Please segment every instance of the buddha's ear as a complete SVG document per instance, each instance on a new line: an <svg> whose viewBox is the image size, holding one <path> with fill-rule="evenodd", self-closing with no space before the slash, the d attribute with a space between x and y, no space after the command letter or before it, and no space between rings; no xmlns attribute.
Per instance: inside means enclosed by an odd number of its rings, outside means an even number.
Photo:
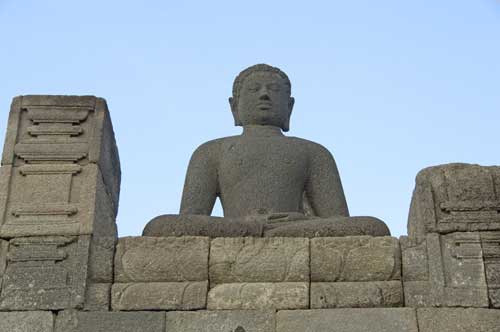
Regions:
<svg viewBox="0 0 500 332"><path fill-rule="evenodd" d="M287 117L283 125L283 126L282 130L285 132L289 131L290 119L294 104L295 101L293 97L291 97L289 98L288 107L288 112Z"/></svg>
<svg viewBox="0 0 500 332"><path fill-rule="evenodd" d="M235 126L241 126L241 121L240 121L237 109L237 106L235 101L233 97L229 97L228 101L229 101L230 106L231 110L234 120Z"/></svg>

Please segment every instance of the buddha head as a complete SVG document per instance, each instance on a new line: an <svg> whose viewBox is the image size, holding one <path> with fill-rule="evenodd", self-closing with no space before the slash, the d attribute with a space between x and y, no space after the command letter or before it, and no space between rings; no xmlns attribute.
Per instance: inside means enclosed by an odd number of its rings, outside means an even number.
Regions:
<svg viewBox="0 0 500 332"><path fill-rule="evenodd" d="M233 85L233 95L229 100L236 126L259 125L270 125L279 127L285 132L289 130L289 122L294 103L294 99L291 95L291 84L289 79L285 73L278 68L263 64L258 64L247 68L240 73L236 78Z"/></svg>

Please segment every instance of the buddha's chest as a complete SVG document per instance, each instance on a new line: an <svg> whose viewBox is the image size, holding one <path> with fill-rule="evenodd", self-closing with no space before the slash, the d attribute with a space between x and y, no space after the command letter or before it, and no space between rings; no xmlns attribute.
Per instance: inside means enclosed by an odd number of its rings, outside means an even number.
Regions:
<svg viewBox="0 0 500 332"><path fill-rule="evenodd" d="M267 139L266 138L237 141L224 146L221 161L219 165L219 180L223 186L229 186L233 187L237 184L252 184L264 187L271 186L302 186L306 178L307 170L307 153L299 146L292 144L284 139Z"/></svg>

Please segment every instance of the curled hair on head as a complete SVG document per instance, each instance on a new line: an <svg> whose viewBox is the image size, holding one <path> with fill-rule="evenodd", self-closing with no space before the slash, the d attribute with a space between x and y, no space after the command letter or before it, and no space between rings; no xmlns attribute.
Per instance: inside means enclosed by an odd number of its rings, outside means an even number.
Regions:
<svg viewBox="0 0 500 332"><path fill-rule="evenodd" d="M278 74L284 80L290 92L291 90L291 83L287 75L283 71L276 67L271 66L266 64L257 64L247 68L240 72L234 81L232 93L236 102L238 100L242 84L245 79L251 74L255 72L270 72Z"/></svg>

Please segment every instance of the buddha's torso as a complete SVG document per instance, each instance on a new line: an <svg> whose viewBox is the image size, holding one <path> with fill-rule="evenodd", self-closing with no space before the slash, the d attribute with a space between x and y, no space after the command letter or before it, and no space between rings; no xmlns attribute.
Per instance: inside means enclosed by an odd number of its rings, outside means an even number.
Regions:
<svg viewBox="0 0 500 332"><path fill-rule="evenodd" d="M302 196L308 176L308 162L309 154L306 147L307 141L291 137L280 136L262 137L249 136L251 137L241 136L224 138L220 142L220 158L217 169L219 189L225 216L234 217L281 212L302 212Z"/></svg>

